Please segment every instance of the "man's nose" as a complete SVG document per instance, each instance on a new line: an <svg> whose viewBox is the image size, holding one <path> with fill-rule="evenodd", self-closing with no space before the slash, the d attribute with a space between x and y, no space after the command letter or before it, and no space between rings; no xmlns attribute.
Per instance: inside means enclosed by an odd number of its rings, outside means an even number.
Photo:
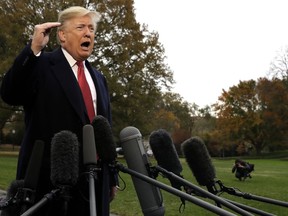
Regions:
<svg viewBox="0 0 288 216"><path fill-rule="evenodd" d="M86 37L90 38L92 34L91 29L89 27L85 27L85 37Z"/></svg>

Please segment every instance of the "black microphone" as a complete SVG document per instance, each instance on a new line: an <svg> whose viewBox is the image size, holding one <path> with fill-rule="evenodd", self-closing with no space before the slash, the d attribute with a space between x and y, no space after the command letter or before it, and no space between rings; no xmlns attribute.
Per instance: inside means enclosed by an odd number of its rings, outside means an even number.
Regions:
<svg viewBox="0 0 288 216"><path fill-rule="evenodd" d="M180 174L182 170L182 166L170 135L169 135L167 131L162 129L153 132L150 136L150 145L156 159L160 167L166 168L165 173L164 170L159 168L160 172L164 172L168 177L171 182L172 186L176 188L181 190L181 186L183 186L187 193L191 194L192 192L203 197L207 197L213 199L216 203L220 203L229 208L243 215L251 215L246 211L245 211L213 194L202 189L185 180ZM173 175L166 171L170 171L176 175ZM181 201L184 202L183 198L181 198ZM172 185L177 185L175 186Z"/></svg>
<svg viewBox="0 0 288 216"><path fill-rule="evenodd" d="M171 137L167 131L163 129L158 129L160 130L154 131L150 134L149 141L150 146L158 165L163 168L177 175L178 176L183 178L182 174L181 173L183 169L181 164L177 153ZM181 190L181 188L182 184L178 181L168 176L168 178L171 183L172 187Z"/></svg>
<svg viewBox="0 0 288 216"><path fill-rule="evenodd" d="M92 165L92 168L97 166L97 155L95 142L94 131L93 126L88 124L83 127L83 162L86 167L88 167L89 170Z"/></svg>
<svg viewBox="0 0 288 216"><path fill-rule="evenodd" d="M93 119L92 124L94 129L95 141L97 152L101 163L102 173L103 178L106 178L109 182L109 187L113 185L115 186L118 185L118 172L116 168L115 169L117 155L116 146L116 144L114 140L112 130L110 125L108 121L104 116L98 115ZM108 171L109 173L109 178L108 175Z"/></svg>
<svg viewBox="0 0 288 216"><path fill-rule="evenodd" d="M97 178L97 171L101 169L97 166L97 153L96 149L94 133L94 129L92 125L88 124L83 127L83 162L86 167L88 171L89 177L89 197L90 215L97 215L96 199L95 184L95 178Z"/></svg>
<svg viewBox="0 0 288 216"><path fill-rule="evenodd" d="M128 168L144 175L145 176L149 176L148 173L147 168L149 165L148 157L146 155L142 139L142 136L139 130L134 127L130 126L123 129L120 133L120 141L124 152L124 156L128 166ZM165 209L163 205L163 201L162 197L161 192L156 186L151 185L144 181L139 179L132 176L132 180L138 197L142 211L145 216L163 216L165 212Z"/></svg>
<svg viewBox="0 0 288 216"><path fill-rule="evenodd" d="M8 199L14 197L16 197L14 196L18 193L19 189L21 190L24 186L24 180L13 180L10 184L8 190L7 188L7 192L6 196Z"/></svg>
<svg viewBox="0 0 288 216"><path fill-rule="evenodd" d="M39 176L42 163L42 159L44 151L44 142L40 140L36 140L34 144L33 149L27 168L24 180L16 180L12 182L10 186L9 193L7 193L7 198L10 197L10 202L13 198L13 204L10 208L8 208L12 210L7 210L7 215L9 215L9 212L14 212L12 215L17 215L15 212L19 212L17 213L20 214L24 212L35 203L36 195L36 188L37 190ZM14 198L10 196L14 194Z"/></svg>
<svg viewBox="0 0 288 216"><path fill-rule="evenodd" d="M115 162L117 155L116 149L116 145L113 138L113 135L110 124L106 118L100 115L98 115L92 120L92 125L94 129L94 133L96 146L97 152L99 156L99 159L109 164Z"/></svg>
<svg viewBox="0 0 288 216"><path fill-rule="evenodd" d="M182 151L190 168L192 171L194 176L199 184L199 185L207 187L208 191L214 194L217 194L217 190L215 188L215 177L216 179L215 169L213 165L212 164L211 158L207 149L202 139L198 137L192 137L181 144Z"/></svg>
<svg viewBox="0 0 288 216"><path fill-rule="evenodd" d="M234 188L225 187L220 180L215 181L216 176L214 167L212 164L211 158L207 149L202 139L198 137L192 137L181 144L182 151L185 156L186 160L196 179L198 183L202 186L206 186L210 193L217 194L218 192L226 192L232 195L237 195L235 196L243 197L246 199L252 199L269 203L286 207L288 207L288 203L283 201L271 199L269 198L252 195L253 194L243 193L239 191ZM258 214L265 215L269 215L269 213L264 212L260 210L247 206L241 205L238 203L228 200L227 201L244 209ZM220 186L220 191L216 189L215 182ZM219 207L220 203L216 201L216 203Z"/></svg>
<svg viewBox="0 0 288 216"><path fill-rule="evenodd" d="M24 180L13 180L10 184L8 189L7 191L6 198L2 201L1 199L0 206L0 210L2 210L1 215L2 216L10 216L19 215L21 214L22 202L22 201L17 198L17 193L24 188Z"/></svg>
<svg viewBox="0 0 288 216"><path fill-rule="evenodd" d="M183 169L181 164L177 153L171 137L166 130L162 129L158 129L160 130L154 131L150 134L149 141L149 143L154 155L155 159L156 159L159 166L172 172L175 174L180 175Z"/></svg>
<svg viewBox="0 0 288 216"><path fill-rule="evenodd" d="M60 201L63 206L61 210L63 213L63 215L68 215L68 206L69 202L72 197L71 192L72 189L76 184L78 180L79 164L79 145L77 136L73 133L66 130L64 130L59 132L54 135L51 141L51 168L50 177L51 183L58 189L54 189L50 192L44 195L42 199L22 214L21 216L29 216L33 214L45 205L50 201L56 198Z"/></svg>
<svg viewBox="0 0 288 216"><path fill-rule="evenodd" d="M56 133L52 139L51 144L51 174L50 178L52 183L55 187L60 189L60 198L62 198L64 215L68 214L68 204L70 199L72 198L71 193L72 188L75 186L78 180L79 170L79 144L77 136L70 131L64 130Z"/></svg>
<svg viewBox="0 0 288 216"><path fill-rule="evenodd" d="M118 171L116 168L116 156L117 158L116 146L113 137L112 129L107 119L101 115L97 115L93 120L92 123L94 130L96 147L99 158L99 164L101 167L101 180L102 181L98 182L97 186L101 192L102 196L101 202L98 203L102 205L99 209L103 211L100 213L104 215L109 214L109 204L114 196L111 196L115 186L118 185Z"/></svg>
<svg viewBox="0 0 288 216"><path fill-rule="evenodd" d="M62 187L63 186L73 186L77 183L78 179L79 171L79 144L78 139L76 135L70 131L63 130L62 132L56 133L52 139L51 144L51 175L50 177L53 185Z"/></svg>

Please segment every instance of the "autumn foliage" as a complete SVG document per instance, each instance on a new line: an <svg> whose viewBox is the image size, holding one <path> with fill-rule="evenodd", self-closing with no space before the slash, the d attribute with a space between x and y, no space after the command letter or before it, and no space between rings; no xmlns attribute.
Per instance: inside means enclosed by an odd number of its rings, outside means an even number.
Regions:
<svg viewBox="0 0 288 216"><path fill-rule="evenodd" d="M236 86L231 87L228 91L223 91L222 95L219 97L219 101L214 105L215 110L217 113L217 120L216 129L218 137L224 145L228 146L235 142L238 146L238 152L242 152L254 148L258 154L266 148L273 151L273 148L288 145L285 143L285 139L288 129L288 93L287 86L284 81L276 78L269 80L266 78L259 78L257 82L253 80L246 81L242 81Z"/></svg>

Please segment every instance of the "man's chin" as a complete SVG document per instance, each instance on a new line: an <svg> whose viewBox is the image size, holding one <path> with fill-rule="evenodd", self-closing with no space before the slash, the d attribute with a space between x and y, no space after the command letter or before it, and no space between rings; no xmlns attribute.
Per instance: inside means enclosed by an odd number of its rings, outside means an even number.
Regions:
<svg viewBox="0 0 288 216"><path fill-rule="evenodd" d="M82 59L86 59L90 57L88 56L90 56L92 52L90 51L82 51L81 53L81 57Z"/></svg>

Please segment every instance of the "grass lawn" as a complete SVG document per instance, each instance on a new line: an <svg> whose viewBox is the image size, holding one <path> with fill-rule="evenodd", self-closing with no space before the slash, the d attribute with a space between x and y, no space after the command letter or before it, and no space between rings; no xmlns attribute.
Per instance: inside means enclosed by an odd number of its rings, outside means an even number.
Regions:
<svg viewBox="0 0 288 216"><path fill-rule="evenodd" d="M237 180L231 170L235 159L225 160L213 159L213 165L215 166L217 178L227 187L237 188L244 193L250 193L250 194L288 202L288 186L287 182L288 176L288 160L268 159L249 159L248 161L255 164L255 172L252 172L252 179L247 179L245 182ZM111 212L117 213L123 216L128 216L141 215L141 209L130 175L120 172L120 176L125 181L126 187L124 191L119 191L115 200L111 204ZM215 215L215 213L209 211L190 202L186 201L184 212L180 213L179 208L181 203L180 198L165 191L161 190L163 196L164 204L166 212L165 216L195 215L200 216ZM250 200L224 193L221 196L234 201L277 215L288 215L288 208L276 205L253 200ZM183 170L182 174L184 178L198 186L198 185L190 169L186 163L185 159L181 159ZM169 185L171 183L165 178L160 176L156 179ZM204 198L204 200L214 204L214 202ZM156 164L155 161L151 160L152 164ZM124 184L120 181L122 188ZM124 164L126 161L119 161ZM203 189L207 189L204 186Z"/></svg>
<svg viewBox="0 0 288 216"><path fill-rule="evenodd" d="M6 190L8 186L9 186L11 181L15 179L16 173L17 161L17 157L16 155L12 156L11 155L3 154L1 151L0 156L0 189L5 190Z"/></svg>
<svg viewBox="0 0 288 216"><path fill-rule="evenodd" d="M236 179L231 171L234 159L227 159L223 160L219 159L213 159L213 164L216 170L217 179L221 180L224 186L237 188L244 193L250 193L250 194L288 202L288 186L287 182L288 176L288 160L274 159L246 159L251 163L255 163L255 170L252 174L252 179L248 179L244 182ZM142 215L142 211L130 175L125 173L120 172L120 187L124 189L124 181L127 187L122 191L118 191L116 198L111 202L111 212L123 216L131 216ZM186 200L185 208L182 213L179 212L179 208L181 204L180 198L177 197L165 191L161 190L162 194L166 213L165 216L189 215L204 216L215 215L215 214ZM0 189L7 189L10 183L15 177L17 158L16 156L8 156L0 152ZM241 197L237 197L224 193L221 196L240 203L251 206L276 215L288 215L288 208L253 200L248 200ZM181 159L183 170L182 174L185 179L196 185L198 185L190 169L186 163L185 159ZM171 184L167 179L160 176L158 176L157 180L169 185ZM125 159L119 159L120 163L125 164ZM200 198L213 204L214 202L204 198ZM153 160L151 160L152 165L157 163Z"/></svg>

